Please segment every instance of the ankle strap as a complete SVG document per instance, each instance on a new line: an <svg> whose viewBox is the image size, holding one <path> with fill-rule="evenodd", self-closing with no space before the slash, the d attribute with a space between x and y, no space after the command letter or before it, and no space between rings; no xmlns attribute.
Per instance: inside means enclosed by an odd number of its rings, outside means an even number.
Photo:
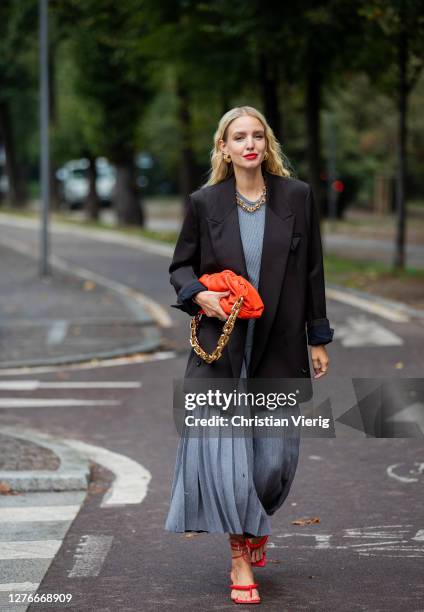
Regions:
<svg viewBox="0 0 424 612"><path fill-rule="evenodd" d="M232 560L233 559L241 558L247 556L246 560L250 561L250 557L249 550L246 544L245 540L241 541L237 539L229 537L229 539L232 552ZM233 554L235 552L239 552L242 554L236 555Z"/></svg>

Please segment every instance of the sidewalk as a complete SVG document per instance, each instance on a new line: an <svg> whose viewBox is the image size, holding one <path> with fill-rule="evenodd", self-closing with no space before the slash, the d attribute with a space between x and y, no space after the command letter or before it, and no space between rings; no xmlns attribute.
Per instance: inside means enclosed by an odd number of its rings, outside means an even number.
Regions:
<svg viewBox="0 0 424 612"><path fill-rule="evenodd" d="M75 362L154 350L159 347L161 340L156 323L142 305L112 289L101 286L92 281L54 269L50 279L40 279L37 262L33 259L0 245L0 368L70 363Z"/></svg>

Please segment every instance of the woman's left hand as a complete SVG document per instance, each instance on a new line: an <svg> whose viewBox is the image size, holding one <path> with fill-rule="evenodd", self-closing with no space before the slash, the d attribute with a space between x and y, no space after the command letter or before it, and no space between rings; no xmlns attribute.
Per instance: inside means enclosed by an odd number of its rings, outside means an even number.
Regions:
<svg viewBox="0 0 424 612"><path fill-rule="evenodd" d="M329 360L325 346L326 345L320 345L316 346L311 346L311 359L313 366L315 374L314 375L314 379L320 378L326 374L328 369L329 364Z"/></svg>

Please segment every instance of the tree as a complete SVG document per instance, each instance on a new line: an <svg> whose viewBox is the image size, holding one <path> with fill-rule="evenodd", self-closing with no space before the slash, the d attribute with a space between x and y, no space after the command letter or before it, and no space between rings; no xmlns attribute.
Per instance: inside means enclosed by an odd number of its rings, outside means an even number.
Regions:
<svg viewBox="0 0 424 612"><path fill-rule="evenodd" d="M4 0L0 5L0 139L4 145L6 157L6 171L9 183L9 200L13 206L23 206L26 198L26 187L18 152L16 127L13 122L17 96L22 98L32 86L33 77L26 52L33 47L34 39L31 33L36 31L36 4L30 0Z"/></svg>
<svg viewBox="0 0 424 612"><path fill-rule="evenodd" d="M177 99L176 124L179 136L180 170L180 184L184 202L187 206L189 193L198 187L201 178L196 156L196 144L194 136L196 107L215 109L218 105L223 113L229 109L229 101L241 92L246 86L246 75L252 75L252 65L245 48L246 37L242 32L243 20L233 19L239 8L219 0L213 3L206 3L195 0L164 0L160 3L152 0L146 3L148 7L147 18L151 27L148 35L140 40L141 49L151 60L151 64L156 74L161 74L166 69L171 68L174 80L174 92ZM216 118L210 125L216 126Z"/></svg>
<svg viewBox="0 0 424 612"><path fill-rule="evenodd" d="M93 130L98 146L116 166L115 204L119 223L143 225L144 217L138 190L135 161L137 125L153 93L146 59L140 51L139 41L145 33L148 24L145 18L143 0L129 0L119 3L109 0L64 0L55 4L55 8L68 25L68 34L77 71L75 86L80 98L97 111L93 121Z"/></svg>
<svg viewBox="0 0 424 612"><path fill-rule="evenodd" d="M368 23L367 40L369 44L363 58L364 68L371 74L375 82L382 90L394 92L398 114L396 192L397 227L393 267L400 269L405 268L405 236L407 212L406 205L407 150L408 132L408 104L410 95L419 78L424 62L424 0L374 0L370 2L364 2L360 12Z"/></svg>

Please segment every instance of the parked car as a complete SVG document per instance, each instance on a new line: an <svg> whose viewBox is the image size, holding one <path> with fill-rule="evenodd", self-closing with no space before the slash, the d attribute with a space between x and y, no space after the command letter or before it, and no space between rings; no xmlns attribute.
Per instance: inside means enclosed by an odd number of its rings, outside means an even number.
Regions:
<svg viewBox="0 0 424 612"><path fill-rule="evenodd" d="M88 178L89 160L83 158L76 160L71 160L65 164L57 171L56 176L61 183L61 188L62 198L66 206L72 209L82 208L89 192L89 182ZM116 181L116 172L114 166L110 164L106 158L101 157L96 159L96 191L102 205L106 206L111 204Z"/></svg>

